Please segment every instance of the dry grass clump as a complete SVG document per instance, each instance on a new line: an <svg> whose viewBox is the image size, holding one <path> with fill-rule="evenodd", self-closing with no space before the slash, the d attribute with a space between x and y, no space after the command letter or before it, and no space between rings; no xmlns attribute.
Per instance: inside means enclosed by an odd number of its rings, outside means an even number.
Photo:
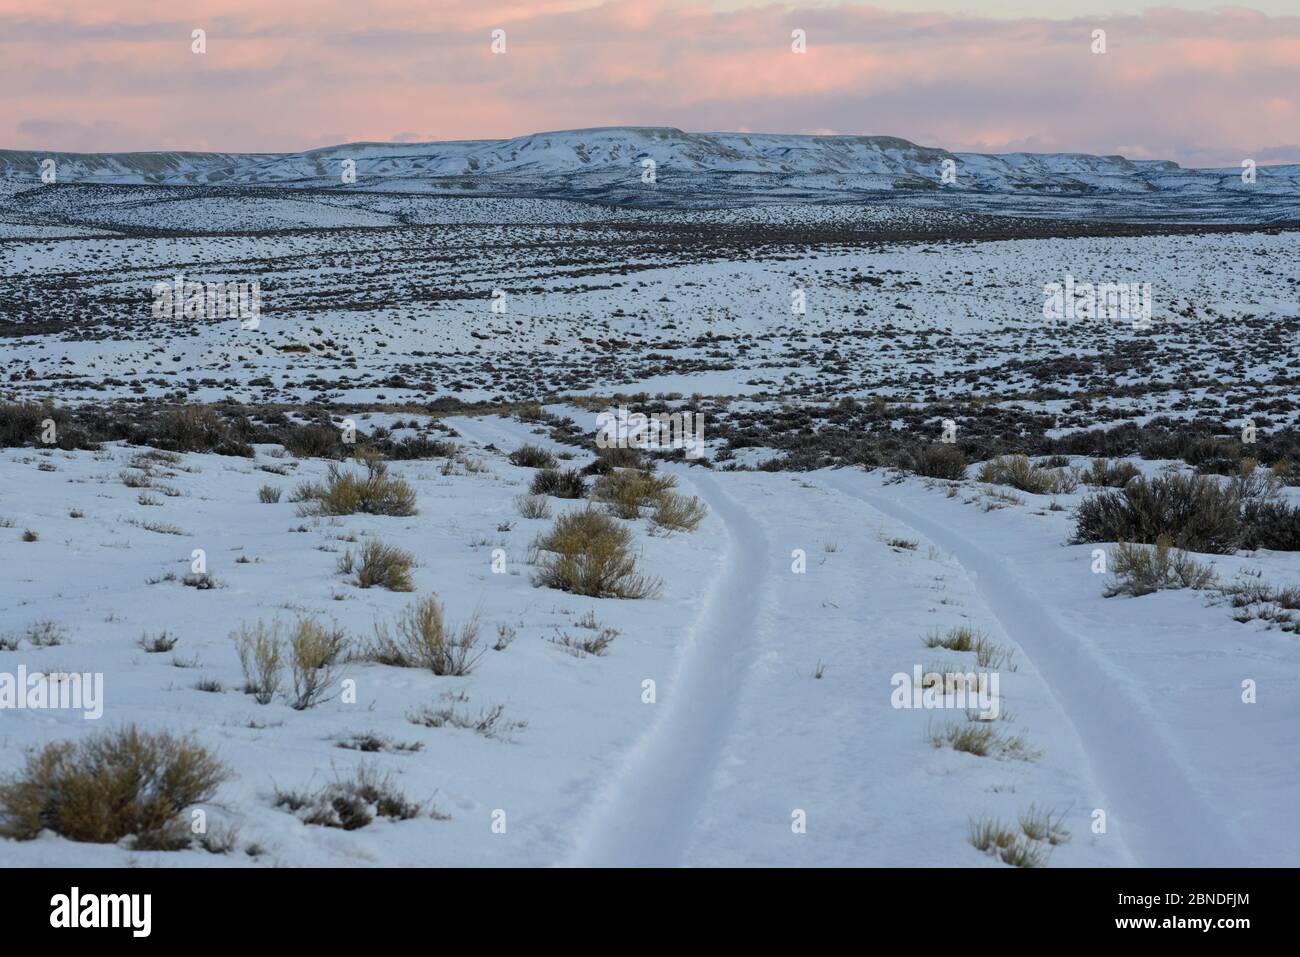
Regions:
<svg viewBox="0 0 1300 957"><path fill-rule="evenodd" d="M1131 463L1123 460L1111 461L1104 458L1094 458L1087 470L1082 473L1083 484L1096 487L1122 488L1133 478L1141 475L1141 470Z"/></svg>
<svg viewBox="0 0 1300 957"><path fill-rule="evenodd" d="M978 643L982 640L987 640L986 635L967 626L958 626L948 630L945 635L936 629L928 632L925 641L925 646L929 648L941 647L949 650L960 651L974 651Z"/></svg>
<svg viewBox="0 0 1300 957"><path fill-rule="evenodd" d="M508 456L508 460L514 465L539 469L550 469L555 467L556 460L553 454L547 450L539 446L531 444L525 444L512 451Z"/></svg>
<svg viewBox="0 0 1300 957"><path fill-rule="evenodd" d="M300 503L299 513L303 515L347 515L357 513L397 516L409 516L417 514L415 490L404 479L389 477L387 465L375 453L358 456L365 468L365 474L343 472L336 463L330 463L325 484L305 482L293 492L292 501Z"/></svg>
<svg viewBox="0 0 1300 957"><path fill-rule="evenodd" d="M346 633L336 626L326 627L310 616L299 619L289 640L290 658L294 695L291 705L295 710L304 710L327 700L327 692L333 681L334 666L348 654L350 642Z"/></svg>
<svg viewBox="0 0 1300 957"><path fill-rule="evenodd" d="M164 412L131 439L161 449L175 452L198 451L212 451L221 454L251 457L255 452L211 407L195 405L182 407Z"/></svg>
<svg viewBox="0 0 1300 957"><path fill-rule="evenodd" d="M369 753L412 753L421 751L424 746L422 742L398 742L376 732L359 732L336 739L336 745L341 748Z"/></svg>
<svg viewBox="0 0 1300 957"><path fill-rule="evenodd" d="M281 500L282 492L280 488L269 485L263 485L259 490L259 502L266 504L278 503Z"/></svg>
<svg viewBox="0 0 1300 957"><path fill-rule="evenodd" d="M1286 632L1300 633L1300 586L1289 586L1279 587L1260 581L1235 581L1218 589L1220 596L1227 598L1234 611L1232 619L1243 624L1253 620L1261 620Z"/></svg>
<svg viewBox="0 0 1300 957"><path fill-rule="evenodd" d="M557 629L557 635L548 640L567 649L572 654L579 657L586 655L603 656L615 638L621 634L618 630L594 623L594 618L588 634L572 635L568 632ZM585 628L589 627L581 620L578 625Z"/></svg>
<svg viewBox="0 0 1300 957"><path fill-rule="evenodd" d="M179 637L165 630L154 636L142 635L138 643L142 650L148 653L163 653L172 651L179 641Z"/></svg>
<svg viewBox="0 0 1300 957"><path fill-rule="evenodd" d="M1214 584L1216 575L1213 569L1194 560L1184 551L1172 548L1172 538L1167 535L1160 535L1153 546L1135 545L1122 541L1111 551L1111 568L1113 577L1105 592L1107 597L1125 594L1137 597L1161 590L1208 588Z"/></svg>
<svg viewBox="0 0 1300 957"><path fill-rule="evenodd" d="M142 472L138 473L134 471L127 470L123 470L118 474L124 486L134 489L147 488L151 487L152 481L151 477L148 473Z"/></svg>
<svg viewBox="0 0 1300 957"><path fill-rule="evenodd" d="M1028 746L1027 742L1020 735L1006 735L999 731L993 723L982 721L968 720L950 722L938 728L931 728L929 735L932 746L936 748L949 747L954 750L982 757L988 756L1025 761L1035 761L1041 757L1041 752Z"/></svg>
<svg viewBox="0 0 1300 957"><path fill-rule="evenodd" d="M658 501L650 519L653 527L668 531L695 531L708 513L707 507L695 496L689 498L670 492L663 495Z"/></svg>
<svg viewBox="0 0 1300 957"><path fill-rule="evenodd" d="M359 554L354 554L350 549L337 560L337 572L347 575L355 573L355 582L360 588L382 587L392 591L407 592L416 590L409 574L415 565L415 556L397 547L386 544L378 540L370 540L361 546Z"/></svg>
<svg viewBox="0 0 1300 957"><path fill-rule="evenodd" d="M632 520L638 518L643 507L657 506L677 483L672 475L655 475L639 469L619 469L599 477L592 488L591 497L594 501L604 504L610 513L620 518Z"/></svg>
<svg viewBox="0 0 1300 957"><path fill-rule="evenodd" d="M966 457L954 444L942 443L934 443L920 448L911 455L911 468L916 474L927 477L948 480L964 480L968 463Z"/></svg>
<svg viewBox="0 0 1300 957"><path fill-rule="evenodd" d="M397 617L394 631L390 632L387 626L376 623L374 640L362 655L368 660L393 666L425 668L440 676L467 676L486 650L479 642L479 616L476 611L458 631L447 624L443 605L432 595L408 604Z"/></svg>
<svg viewBox="0 0 1300 957"><path fill-rule="evenodd" d="M65 628L50 619L40 619L29 624L25 630L23 636L33 647L41 648L59 646L66 641L68 634Z"/></svg>
<svg viewBox="0 0 1300 957"><path fill-rule="evenodd" d="M423 706L408 713L408 720L415 724L432 728L448 727L467 730L485 737L503 741L512 741L514 733L527 729L527 722L505 718L503 705L498 704L482 710L475 716L467 710L458 710L453 706Z"/></svg>
<svg viewBox="0 0 1300 957"><path fill-rule="evenodd" d="M987 816L969 820L968 840L976 849L997 857L1010 866L1028 868L1044 866L1049 858L1051 849L1069 841L1070 834L1062 825L1063 816L1053 819L1050 813L1032 806L1018 817L1019 830L1001 823Z"/></svg>
<svg viewBox="0 0 1300 957"><path fill-rule="evenodd" d="M1067 494L1078 488L1080 473L1079 469L1054 469L1032 463L1026 455L1015 454L997 457L983 464L977 472L976 480L983 483L1009 486L1021 491L1036 494Z"/></svg>
<svg viewBox="0 0 1300 957"><path fill-rule="evenodd" d="M280 688L282 677L283 643L279 621L273 621L269 627L259 619L253 627L243 624L230 636L236 643L237 651L244 678L244 693L253 695L257 703L262 705L269 704Z"/></svg>
<svg viewBox="0 0 1300 957"><path fill-rule="evenodd" d="M389 776L381 774L373 768L363 764L357 768L352 779L338 778L314 792L276 790L275 807L284 807L298 816L305 824L349 830L365 827L379 817L395 821L412 819L424 813L424 804L408 801L404 794L393 785ZM431 816L442 817L435 812Z"/></svg>
<svg viewBox="0 0 1300 957"><path fill-rule="evenodd" d="M1018 822L1023 834L1031 840L1058 846L1069 842L1071 835L1063 826L1064 814L1055 818L1046 810L1040 809L1031 803L1029 808L1018 816Z"/></svg>
<svg viewBox="0 0 1300 957"><path fill-rule="evenodd" d="M31 840L47 829L71 840L95 843L114 843L133 834L138 848L175 849L189 845L188 829L178 818L187 807L210 800L229 771L205 749L189 739L162 733L150 733L131 726L119 730L102 732L74 742L55 742L30 755L23 770L0 784L0 835L20 840Z"/></svg>
<svg viewBox="0 0 1300 957"><path fill-rule="evenodd" d="M1010 866L1025 868L1042 867L1048 859L1048 850L1038 843L1018 835L1015 830L988 817L970 821L968 840L975 848L998 858Z"/></svg>
<svg viewBox="0 0 1300 957"><path fill-rule="evenodd" d="M545 468L534 475L529 491L534 495L549 496L566 499L581 499L586 495L587 485L581 474L575 468L562 471L552 468Z"/></svg>
<svg viewBox="0 0 1300 957"><path fill-rule="evenodd" d="M547 497L543 495L524 494L516 497L515 502L521 516L527 519L547 519L552 515Z"/></svg>
<svg viewBox="0 0 1300 957"><path fill-rule="evenodd" d="M630 552L631 534L630 530L600 511L588 507L561 515L551 530L534 543L535 549L546 554L539 558L534 584L593 597L648 598L658 595L663 583L658 579L637 572L637 557Z"/></svg>

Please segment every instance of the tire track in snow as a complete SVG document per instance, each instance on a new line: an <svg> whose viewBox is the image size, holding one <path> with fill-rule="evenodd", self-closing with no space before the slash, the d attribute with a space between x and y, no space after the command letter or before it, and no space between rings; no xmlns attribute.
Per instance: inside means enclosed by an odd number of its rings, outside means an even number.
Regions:
<svg viewBox="0 0 1300 957"><path fill-rule="evenodd" d="M667 469L686 479L727 529L727 545L720 558L721 571L712 584L701 612L668 680L657 680L658 712L654 722L624 757L613 778L596 792L590 817L583 825L571 863L578 866L677 866L682 861L714 777L714 770L734 717L744 675L750 665L763 581L768 571L769 546L759 523L702 469ZM458 418L450 422L463 439L484 446L490 442L503 452L537 439L527 426L502 419Z"/></svg>
<svg viewBox="0 0 1300 957"><path fill-rule="evenodd" d="M1246 866L1250 862L1217 813L1195 793L1181 765L1170 756L1165 739L1145 721L1142 704L1131 699L1129 690L1111 677L1086 642L1058 624L1048 609L1018 583L1002 557L990 554L962 534L921 515L908 506L866 490L862 473L844 471L821 476L823 483L901 521L954 556L1008 636L1023 649L1074 726L1091 765L1092 775L1107 798L1109 823L1120 825L1122 838L1141 866Z"/></svg>
<svg viewBox="0 0 1300 957"><path fill-rule="evenodd" d="M572 863L581 866L675 866L681 864L714 775L715 766L732 724L743 679L750 664L763 581L767 573L768 545L760 525L710 477L694 471L688 477L704 501L726 526L729 540L720 560L722 570L713 582L700 615L668 681L657 681L658 703L652 706L661 710L652 725L626 757L615 779L596 796L595 809Z"/></svg>

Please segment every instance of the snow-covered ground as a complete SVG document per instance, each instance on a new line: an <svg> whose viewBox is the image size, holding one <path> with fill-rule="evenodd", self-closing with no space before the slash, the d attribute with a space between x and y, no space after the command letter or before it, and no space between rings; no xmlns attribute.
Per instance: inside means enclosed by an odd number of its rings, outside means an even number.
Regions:
<svg viewBox="0 0 1300 957"><path fill-rule="evenodd" d="M900 178L945 155L889 141L732 141L581 130L582 137L441 149L368 146L356 190L318 188L336 153L274 157L153 155L147 173L190 185L141 183L140 157L77 158L70 169L111 183L0 181L0 699L7 674L103 675L103 717L47 708L0 710L0 775L19 770L29 749L127 725L196 735L233 773L207 805L210 850L155 851L45 837L0 843L0 862L13 865L752 865L1006 866L970 843L972 823L1048 822L1061 840L1037 843L1048 866L1300 865L1300 770L1293 759L1300 672L1297 636L1205 589L1108 598L1092 545L1071 545L1074 508L1091 489L1051 497L901 475L951 425L972 460L1003 451L1145 453L1139 469L1230 473L1246 455L1295 470L1300 285L1293 226L1235 229L986 215L997 190L832 204L798 202L799 188L834 193L853 185L823 162L866 163L865 175ZM704 415L705 462L658 462L709 511L697 531L665 533L644 516L628 522L642 571L663 581L654 599L586 598L534 585L531 544L554 520L523 517L516 499L535 475L506 457L525 442L550 447L568 468L586 465L599 411L623 405ZM331 699L304 710L247 696L232 631L261 622L333 621L360 648L418 597L437 595L454 627L478 617L483 657L461 678L352 657L333 675ZM417 515L305 517L289 498L299 483L325 479L329 461L286 452L289 424L347 419L374 441L451 439L454 454L388 462L416 490ZM576 200L573 192L608 187L636 148L708 165L720 142L738 190L781 150L804 150L786 192L765 187L762 203L675 202L660 210ZM1110 158L965 159L985 180L1064 178L1148 200L1196 180L1198 201L1215 204L1215 176ZM425 813L347 831L307 823L278 798L352 778L362 767L385 776ZM223 448L256 441L254 456L149 452L161 412L189 403L218 404L239 442L184 442L175 448ZM187 280L259 284L259 316L157 313L155 288ZM1150 285L1150 319L1044 312L1052 283ZM376 539L414 554L414 592L362 589L337 568L342 555ZM1300 582L1300 553L1258 551L1207 557L1223 582ZM995 679L996 705L904 693L916 670ZM68 436L108 436L97 451L65 451L39 442L9 402L52 402ZM487 177L522 177L509 189L438 195L430 180L477 156ZM587 187L554 179L568 151L593 158ZM980 653L934 646L959 627L985 636ZM1126 423L1145 428L1068 447L1057 438ZM944 744L962 732L991 736L985 757ZM205 185L228 166L258 185ZM614 638L601 655L571 647L599 635ZM141 646L164 631L179 643L162 653ZM184 581L200 560L218 587ZM1235 438L1247 426L1262 436L1254 451ZM582 503L552 498L555 515Z"/></svg>
<svg viewBox="0 0 1300 957"><path fill-rule="evenodd" d="M1297 864L1300 838L1293 819L1300 778L1293 756L1300 650L1294 635L1239 622L1195 591L1106 599L1088 546L1067 546L1074 495L1036 496L986 511L983 489L851 469L794 474L661 466L710 508L697 532L654 533L644 518L631 523L645 570L664 579L661 596L646 600L588 599L531 585L527 545L550 522L520 518L513 501L533 475L503 455L525 441L566 450L514 418L457 416L443 420L476 470L452 459L391 463L417 489L418 515L300 518L287 495L299 481L322 478L325 464L263 445L254 460L195 454L153 464L154 490L126 487L120 475L142 450L113 443L97 453L8 449L0 453L0 634L49 619L66 632L60 645L0 651L0 669L104 673L104 718L94 722L64 711L10 711L0 725L0 771L18 768L25 748L125 724L194 734L235 771L207 810L218 826L238 829L236 853L147 852L47 838L0 844L8 865L817 865L1004 866L967 843L970 819L986 816L1009 823L1031 808L1049 812L1072 836L1051 850L1050 866ZM454 623L480 612L485 643L515 634L462 679L359 661L342 667L358 693L302 711L245 696L231 632L241 623L314 614L364 638L416 596L437 593ZM970 653L925 647L926 633L965 624L985 633L1001 648L999 735L1023 738L1021 755L981 757L931 745L931 734L966 712L895 707L893 677L917 666L977 670ZM303 789L349 774L362 761L390 774L410 799L427 800L443 814L343 831L308 825L275 804L275 790ZM374 536L416 554L415 594L357 588L335 570L340 552ZM501 704L504 722L523 722L498 738L410 723L409 711L447 705L473 715ZM1300 577L1294 552L1216 558L1225 577L1250 567L1278 585ZM575 655L551 639L594 620L620 632L604 655ZM372 732L420 750L364 755L338 746L341 737ZM180 582L198 548L221 587L199 591ZM172 653L144 653L137 639L165 630L181 639ZM285 490L280 504L258 502L265 483ZM1242 703L1242 680L1257 683L1258 703ZM504 572L493 573L493 550L504 550Z"/></svg>

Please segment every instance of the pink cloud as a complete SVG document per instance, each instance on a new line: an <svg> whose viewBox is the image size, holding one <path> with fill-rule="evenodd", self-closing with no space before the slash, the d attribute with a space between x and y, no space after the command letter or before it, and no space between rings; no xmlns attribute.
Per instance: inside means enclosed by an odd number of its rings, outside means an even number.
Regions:
<svg viewBox="0 0 1300 957"><path fill-rule="evenodd" d="M1167 158L1193 165L1233 165L1266 149L1276 162L1300 157L1300 17L1270 17L1240 8L1201 13L1164 9L1108 18L992 20L837 6L804 9L778 4L720 13L706 4L621 0L548 0L496 3L473 0L372 0L362 7L348 0L103 0L99 2L0 0L0 147L99 150L155 149L290 150L320 146L328 134L377 141L419 134L441 139L504 137L543 130L600 125L670 125L687 129L888 134L955 149L1081 151ZM208 54L190 53L190 30L208 30ZM492 55L489 33L506 29L508 53ZM790 52L790 32L807 30L808 53ZM1091 32L1106 29L1108 53L1090 53Z"/></svg>

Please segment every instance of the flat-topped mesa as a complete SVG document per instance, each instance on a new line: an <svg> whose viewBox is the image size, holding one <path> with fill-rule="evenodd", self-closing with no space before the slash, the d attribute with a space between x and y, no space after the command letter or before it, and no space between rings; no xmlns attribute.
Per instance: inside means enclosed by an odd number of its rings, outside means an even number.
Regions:
<svg viewBox="0 0 1300 957"><path fill-rule="evenodd" d="M1257 182L1244 183L1239 169L1201 170L1184 168L1173 162L1075 153L957 153L891 136L725 132L689 133L676 128L628 126L541 132L509 139L430 142L356 142L291 153L190 152L185 151L89 153L0 150L0 178L21 182L41 182L42 163L53 159L59 183L276 186L292 188L376 188L406 191L479 189L486 195L563 195L615 198L619 190L637 188L647 160L655 165L654 187L678 195L702 188L714 192L792 189L805 196L843 197L846 191L865 194L950 189L973 193L1121 194L1216 194L1229 189L1268 194L1300 193L1300 165L1263 167Z"/></svg>

